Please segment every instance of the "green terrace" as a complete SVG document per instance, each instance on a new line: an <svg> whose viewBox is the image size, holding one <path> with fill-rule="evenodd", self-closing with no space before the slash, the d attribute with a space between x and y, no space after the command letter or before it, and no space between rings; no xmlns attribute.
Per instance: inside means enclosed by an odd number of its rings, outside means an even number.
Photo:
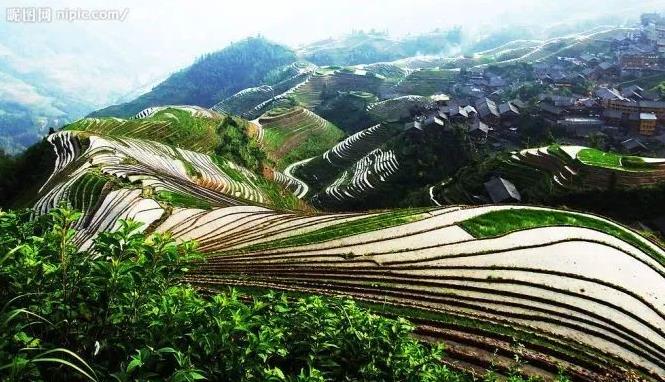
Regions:
<svg viewBox="0 0 665 382"><path fill-rule="evenodd" d="M653 169L653 164L645 161L643 158L635 156L624 156L620 154L609 152L605 152L591 148L587 148L581 150L577 155L577 159L584 164L617 170L626 171L647 171Z"/></svg>
<svg viewBox="0 0 665 382"><path fill-rule="evenodd" d="M328 121L304 109L298 108L276 108L263 115L266 121L258 120L263 124L264 130L263 146L280 169L284 169L290 164L308 158L320 155L344 138L344 132ZM274 118L273 121L267 118Z"/></svg>
<svg viewBox="0 0 665 382"><path fill-rule="evenodd" d="M193 208L203 209L208 210L212 210L212 205L208 202L202 199L189 195L177 192L168 191L160 191L155 195L155 199L176 207Z"/></svg>
<svg viewBox="0 0 665 382"><path fill-rule="evenodd" d="M125 137L151 140L191 150L209 153L219 144L220 140L216 133L220 120L202 117L195 117L188 111L175 108L168 108L155 113L152 117L137 119L101 118L84 118L66 126L66 130L82 131L115 137ZM224 125L229 117L220 122Z"/></svg>
<svg viewBox="0 0 665 382"><path fill-rule="evenodd" d="M665 266L665 257L661 251L657 251L640 239L639 235L629 230L594 217L575 213L551 210L543 210L515 208L489 212L475 217L458 224L458 225L476 238L481 239L498 237L517 231L544 227L567 226L593 229L611 235L636 247Z"/></svg>
<svg viewBox="0 0 665 382"><path fill-rule="evenodd" d="M656 166L658 162L647 162L644 158L636 156L624 155L618 153L602 151L594 148L583 148L577 154L575 159L585 165L605 168L622 171L646 171L653 170ZM560 145L555 144L547 147L548 152L565 162L569 162L573 159L562 149Z"/></svg>

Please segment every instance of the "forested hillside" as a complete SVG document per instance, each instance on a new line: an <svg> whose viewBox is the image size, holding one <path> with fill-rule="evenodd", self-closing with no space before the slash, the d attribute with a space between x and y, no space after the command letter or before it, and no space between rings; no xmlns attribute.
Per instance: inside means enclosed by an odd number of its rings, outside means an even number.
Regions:
<svg viewBox="0 0 665 382"><path fill-rule="evenodd" d="M296 59L295 54L288 48L260 37L246 39L230 45L226 48L217 52L205 55L197 60L193 65L172 75L166 80L158 85L151 91L130 102L113 106L94 112L90 116L106 116L129 117L148 107L159 105L174 104L188 104L209 107L223 99L243 89L256 86L262 83L266 77L279 67L293 63Z"/></svg>

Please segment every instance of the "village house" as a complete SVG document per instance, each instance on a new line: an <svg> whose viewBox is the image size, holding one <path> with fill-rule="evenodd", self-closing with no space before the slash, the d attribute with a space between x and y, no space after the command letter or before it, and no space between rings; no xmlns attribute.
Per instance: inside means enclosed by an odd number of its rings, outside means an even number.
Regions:
<svg viewBox="0 0 665 382"><path fill-rule="evenodd" d="M619 56L619 64L620 74L622 77L629 76L639 77L646 73L650 73L655 70L659 70L661 67L661 56L655 52L632 52L630 53L624 53Z"/></svg>
<svg viewBox="0 0 665 382"><path fill-rule="evenodd" d="M499 105L498 108L500 115L502 125L507 126L514 124L519 117L520 113L518 108L510 102L506 102Z"/></svg>
<svg viewBox="0 0 665 382"><path fill-rule="evenodd" d="M497 106L495 102L490 99L486 97L480 100L475 104L475 108L481 120L490 125L498 125L500 121L500 114Z"/></svg>
<svg viewBox="0 0 665 382"><path fill-rule="evenodd" d="M557 125L565 129L568 134L580 137L587 137L595 133L599 133L604 125L603 121L598 118L586 117L567 117L558 121Z"/></svg>
<svg viewBox="0 0 665 382"><path fill-rule="evenodd" d="M501 177L494 177L484 183L484 186L493 203L504 203L517 202L521 201L521 196L517 189L513 183Z"/></svg>
<svg viewBox="0 0 665 382"><path fill-rule="evenodd" d="M602 106L607 107L611 101L627 101L628 99L622 96L620 92L614 88L601 87L596 90L595 94L599 99Z"/></svg>
<svg viewBox="0 0 665 382"><path fill-rule="evenodd" d="M475 140L482 143L486 142L489 133L491 128L477 118L475 118L472 123L468 127L468 132L470 137Z"/></svg>
<svg viewBox="0 0 665 382"><path fill-rule="evenodd" d="M631 113L629 117L630 127L637 131L640 134L646 136L650 136L654 135L656 129L656 125L657 119L656 115L652 113Z"/></svg>
<svg viewBox="0 0 665 382"><path fill-rule="evenodd" d="M631 138L621 142L621 146L624 152L632 154L637 154L645 152L647 148L639 139Z"/></svg>
<svg viewBox="0 0 665 382"><path fill-rule="evenodd" d="M642 94L644 91L644 89L637 85L631 85L622 89L621 90L621 94L623 97L637 101L643 99Z"/></svg>
<svg viewBox="0 0 665 382"><path fill-rule="evenodd" d="M606 124L616 126L620 126L624 125L624 117L622 112L615 110L607 109L602 111L602 118Z"/></svg>
<svg viewBox="0 0 665 382"><path fill-rule="evenodd" d="M563 118L568 112L562 108L553 105L547 102L540 102L538 105L542 116L547 123L551 125L556 125L557 121Z"/></svg>
<svg viewBox="0 0 665 382"><path fill-rule="evenodd" d="M647 101L649 100L634 101L621 97L622 99L607 100L606 109L615 110L625 114L638 113L651 113L655 114L658 120L665 120L665 101Z"/></svg>

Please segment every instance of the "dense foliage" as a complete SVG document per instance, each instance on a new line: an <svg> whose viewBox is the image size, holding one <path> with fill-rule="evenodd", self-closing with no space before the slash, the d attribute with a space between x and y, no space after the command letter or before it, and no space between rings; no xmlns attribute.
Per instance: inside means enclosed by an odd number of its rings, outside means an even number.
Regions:
<svg viewBox="0 0 665 382"><path fill-rule="evenodd" d="M149 92L130 102L106 108L91 114L95 116L108 116L127 117L135 114L145 108L157 105L180 104L189 104L210 107L221 100L243 89L260 85L269 74L273 75L273 70L279 67L293 63L296 59L295 54L288 48L271 42L261 37L249 38L233 44L217 52L205 55L199 59L191 66L172 75Z"/></svg>
<svg viewBox="0 0 665 382"><path fill-rule="evenodd" d="M28 205L31 201L25 199L35 194L39 187L48 177L52 169L55 162L55 154L52 147L47 141L44 140L31 146L21 154L13 156L7 155L0 150L0 207L6 207L19 205L22 206Z"/></svg>
<svg viewBox="0 0 665 382"><path fill-rule="evenodd" d="M91 252L77 252L72 240L76 233L72 225L79 215L66 209L57 209L42 218L30 221L28 212L0 212L0 323L3 334L0 338L0 379L22 381L55 380L181 381L208 380L285 381L363 380L424 381L462 381L466 378L449 370L439 361L443 356L442 346L424 346L409 336L413 328L407 321L382 318L358 307L353 301L315 297L292 299L271 293L261 297L244 297L233 291L206 298L178 280L188 271L189 262L201 259L193 243L177 244L165 234L146 235L138 232L136 223L124 221L117 232L100 234Z"/></svg>
<svg viewBox="0 0 665 382"><path fill-rule="evenodd" d="M431 201L421 197L428 194L422 192L423 187L429 184L433 184L453 175L462 167L476 160L477 151L460 125L450 131L434 128L429 128L422 131L412 129L396 136L387 141L382 147L394 150L398 158L400 169L391 179L389 191L382 192L363 199L356 200L353 204L345 205L345 208L355 209L384 208L389 206L412 207L431 205Z"/></svg>
<svg viewBox="0 0 665 382"><path fill-rule="evenodd" d="M350 135L374 125L378 122L366 111L369 104L378 100L375 96L369 93L347 92L340 92L334 97L326 100L320 105L316 109L317 114L341 128L345 132Z"/></svg>
<svg viewBox="0 0 665 382"><path fill-rule="evenodd" d="M257 172L259 172L266 158L266 154L257 143L248 136L246 122L239 118L227 117L217 128L217 133L220 139L220 143L215 150L215 154L223 158Z"/></svg>

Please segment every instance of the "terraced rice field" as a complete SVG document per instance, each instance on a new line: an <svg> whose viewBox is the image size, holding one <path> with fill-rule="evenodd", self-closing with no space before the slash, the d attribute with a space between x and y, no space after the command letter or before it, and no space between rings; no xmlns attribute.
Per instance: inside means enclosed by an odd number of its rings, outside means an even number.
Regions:
<svg viewBox="0 0 665 382"><path fill-rule="evenodd" d="M385 142L388 137L390 137L392 132L384 125L379 124L357 132L350 136L333 147L322 155L325 160L334 166L341 167L345 167L359 160Z"/></svg>
<svg viewBox="0 0 665 382"><path fill-rule="evenodd" d="M103 136L67 130L49 136L57 155L54 172L42 189L35 210L40 214L64 201L79 207L85 212L76 225L79 230L74 242L87 249L98 232L119 227L121 219L131 218L143 223L141 230L172 233L177 240L196 240L207 257L183 280L207 291L233 286L250 291L281 290L291 294L348 295L382 314L406 316L418 325L417 335L424 340L447 342L447 365L473 372L491 369L506 377L520 359L522 374L552 379L560 369L577 381L665 380L665 252L639 234L596 215L522 206L452 207L332 214L286 212L260 205L269 199L261 178L240 167L214 157L141 139ZM357 139L316 158L332 166L352 163L341 178L320 194L332 199L355 197L381 185L400 165L392 152L377 148L355 160ZM528 161L554 175L567 171L572 178L581 168L565 168L583 148L551 147L515 153L514 162ZM286 177L285 182L293 181L290 169L272 178ZM626 174L640 174L644 171L622 171ZM365 134L378 134L379 127Z"/></svg>
<svg viewBox="0 0 665 382"><path fill-rule="evenodd" d="M407 75L407 71L399 66L388 63L372 63L374 64L359 65L359 67L367 71L384 77L389 80L396 81L406 76Z"/></svg>
<svg viewBox="0 0 665 382"><path fill-rule="evenodd" d="M535 149L524 150L515 155L514 161L524 163L540 169L550 171L556 184L564 187L574 185L592 188L607 188L614 180L617 185L627 187L654 184L665 180L665 159L655 158L646 158L631 156L623 156L580 146L551 146Z"/></svg>
<svg viewBox="0 0 665 382"><path fill-rule="evenodd" d="M307 186L312 203L317 206L338 205L342 202L363 197L375 190L398 171L398 162L394 152L390 150L385 151L378 148L388 139L394 135L395 131L387 126L379 124L358 132L348 137L319 156L307 159L290 168L290 174L299 181Z"/></svg>
<svg viewBox="0 0 665 382"><path fill-rule="evenodd" d="M303 86L307 84L316 67L312 65L301 65L296 63L289 66L287 70L292 75L273 85L264 85L257 87L245 89L221 101L212 107L212 110L224 113L228 113L241 116L247 119L256 119L270 108L274 106L277 101L284 100Z"/></svg>
<svg viewBox="0 0 665 382"><path fill-rule="evenodd" d="M351 169L343 171L341 175L329 186L326 188L324 193L317 194L312 200L315 205L327 205L331 202L336 203L359 198L364 197L374 192L393 175L398 171L399 165L395 154L392 150L384 151L380 149L375 149L355 163Z"/></svg>
<svg viewBox="0 0 665 382"><path fill-rule="evenodd" d="M135 115L132 119L139 119L148 118L153 116L157 113L164 110L169 109L184 111L190 113L194 117L203 118L218 119L222 119L223 116L215 112L215 111L198 106L192 105L166 105L164 106L160 106L150 107L143 110Z"/></svg>
<svg viewBox="0 0 665 382"><path fill-rule="evenodd" d="M395 122L403 119L409 117L412 109L416 107L423 107L433 104L429 98L421 96L402 96L370 104L367 109L370 114L380 121Z"/></svg>
<svg viewBox="0 0 665 382"><path fill-rule="evenodd" d="M430 96L437 93L448 92L450 87L454 82L455 78L459 75L457 71L445 69L420 69L411 73L393 87L392 92L401 95L409 95Z"/></svg>
<svg viewBox="0 0 665 382"><path fill-rule="evenodd" d="M95 134L114 137L126 137L153 140L191 150L206 153L212 153L214 149L219 143L219 138L215 132L217 127L224 117L217 113L206 109L190 107L186 108L180 107L157 107L144 110L134 118L128 120L117 118L84 118L65 127L65 129L75 131L83 131Z"/></svg>
<svg viewBox="0 0 665 382"><path fill-rule="evenodd" d="M523 373L552 378L560 366L576 380L593 381L628 380L630 373L654 380L665 378L665 273L663 251L632 231L597 216L518 206L459 207L381 212L370 214L306 215L277 213L264 208L237 206L210 211L179 209L155 229L173 232L177 238L199 240L202 250L211 255L186 280L207 290L235 285L252 290L266 288L298 293L342 294L351 296L387 314L408 315L420 325L418 332L424 339L447 341L450 366L473 371L495 365L500 375L513 365L515 354L528 363ZM563 213L568 224L541 218ZM509 224L523 213L525 225ZM493 228L495 222L509 222Z"/></svg>
<svg viewBox="0 0 665 382"><path fill-rule="evenodd" d="M288 109L275 109L265 114L257 121L262 129L261 141L264 148L268 153L271 159L276 162L279 169L283 169L295 162L321 154L334 145L343 138L344 133L334 125L310 111L300 107Z"/></svg>
<svg viewBox="0 0 665 382"><path fill-rule="evenodd" d="M313 109L321 104L323 92L334 94L337 92L362 91L377 94L384 83L383 77L374 75L371 73L358 74L361 72L346 69L340 70L329 70L321 71L321 67L318 72L310 77L308 81L292 93L293 97L304 107L309 109Z"/></svg>
<svg viewBox="0 0 665 382"><path fill-rule="evenodd" d="M34 207L38 213L44 213L64 202L85 211L78 224L83 230L92 230L89 234L93 236L97 228L90 225L104 204L108 204L112 194L119 192L131 192L138 206L145 206L149 197L174 205L217 207L234 205L259 204L271 204L276 197L284 198L280 195L268 195L275 192L267 181L248 170L220 158L172 147L155 142L130 138L103 137L80 132L64 131L48 136L57 154L57 162L53 173L41 190L39 198ZM107 219L107 213L99 219Z"/></svg>
<svg viewBox="0 0 665 382"><path fill-rule="evenodd" d="M274 97L274 90L271 86L263 85L263 86L244 89L214 105L211 109L223 113L228 113L245 117L245 114L254 108L258 105L271 99Z"/></svg>

